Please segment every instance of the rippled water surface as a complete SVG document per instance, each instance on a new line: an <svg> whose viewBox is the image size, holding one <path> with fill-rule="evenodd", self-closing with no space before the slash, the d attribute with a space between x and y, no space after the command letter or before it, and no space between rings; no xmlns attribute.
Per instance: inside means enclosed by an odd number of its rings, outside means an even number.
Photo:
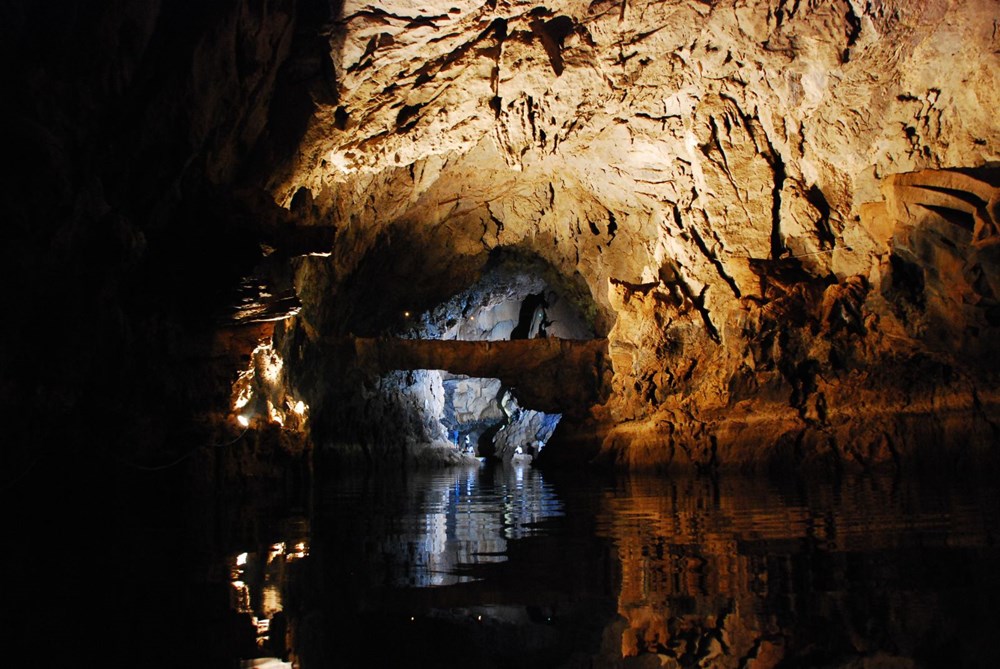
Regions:
<svg viewBox="0 0 1000 669"><path fill-rule="evenodd" d="M358 556L364 566L357 573L373 587L423 587L449 585L476 580L468 569L474 565L506 561L510 542L540 533L537 524L541 521L563 515L563 505L553 487L528 466L505 469L460 468L392 476L347 478L324 489L318 505L317 519L325 529L341 537L342 543Z"/></svg>
<svg viewBox="0 0 1000 669"><path fill-rule="evenodd" d="M1000 498L994 484L873 477L817 482L736 478L544 476L530 467L482 468L346 477L317 487L309 516L284 527L284 534L224 557L234 606L253 624L260 664L311 667L424 666L459 667L1000 667L996 643L1000 622Z"/></svg>

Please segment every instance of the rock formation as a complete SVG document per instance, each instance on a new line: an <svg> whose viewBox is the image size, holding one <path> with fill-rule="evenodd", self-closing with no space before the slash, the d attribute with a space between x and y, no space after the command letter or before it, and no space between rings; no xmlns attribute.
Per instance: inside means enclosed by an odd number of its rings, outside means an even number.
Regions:
<svg viewBox="0 0 1000 669"><path fill-rule="evenodd" d="M552 461L602 460L627 465L753 466L781 462L866 466L932 456L954 461L996 451L996 369L990 352L996 333L997 128L988 102L997 83L997 9L988 2L845 2L804 4L783 2L563 3L557 8L510 3L345 5L330 41L339 98L314 112L295 158L272 174L268 186L280 205L306 195L339 230L329 258L307 258L296 271L304 308L294 326L316 347L322 334L398 332L395 312L428 313L425 338L446 329L434 306L477 280L485 258L502 250L537 256L559 279L595 336L607 336L610 365L606 400L590 405L587 419L561 422ZM379 320L357 303L373 295L390 305Z"/></svg>
<svg viewBox="0 0 1000 669"><path fill-rule="evenodd" d="M1000 440L998 248L1000 16L996 0L568 0L545 4L506 0L245 0L116 2L11 0L0 4L0 117L6 169L0 183L5 238L0 246L0 399L9 428L0 457L0 486L20 550L7 551L7 572L18 576L5 621L15 664L37 665L58 630L62 649L108 651L105 662L136 666L135 653L158 654L157 666L205 659L216 627L186 613L211 598L152 576L196 568L209 533L228 531L211 510L242 496L259 508L307 505L321 467L356 458L374 466L467 460L466 437L480 456L536 455L540 467L596 463L621 467L764 468L996 465ZM354 341L376 341L409 352L393 369L360 363ZM441 346L450 369L410 369L423 347ZM511 345L510 370L484 376L491 345ZM557 338L576 341L567 350L601 355L551 361ZM636 643L657 624L635 613ZM150 640L182 622L194 635Z"/></svg>
<svg viewBox="0 0 1000 669"><path fill-rule="evenodd" d="M382 458L388 441L413 444L447 440L451 376L438 370L372 372L329 342L349 337L493 341L528 336L607 340L607 356L591 369L596 392L564 388L545 398L514 395L527 411L570 405L541 460L647 466L873 465L921 460L960 462L995 456L1000 416L994 344L1000 325L997 278L999 128L995 119L1000 22L993 0L791 2L784 0L565 1L555 6L503 1L342 3L226 0L195 21L179 6L42 9L15 2L5 11L14 39L5 47L9 145L21 170L3 186L12 224L5 313L18 313L31 327L6 333L2 397L34 426L54 411L68 425L112 407L129 457L168 454L176 415L227 415L237 372L248 369L263 321L278 320L270 347L286 369L267 397L282 416L302 401L310 418L295 422L326 452L359 445ZM74 347L64 346L67 321L81 334ZM530 370L537 360L509 360Z"/></svg>

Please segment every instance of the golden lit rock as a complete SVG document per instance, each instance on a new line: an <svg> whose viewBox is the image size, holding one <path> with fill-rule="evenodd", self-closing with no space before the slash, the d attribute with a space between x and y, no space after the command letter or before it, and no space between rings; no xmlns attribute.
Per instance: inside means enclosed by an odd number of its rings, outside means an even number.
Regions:
<svg viewBox="0 0 1000 669"><path fill-rule="evenodd" d="M280 205L305 192L321 221L338 227L330 257L299 262L295 283L304 308L289 330L300 346L320 350L323 335L392 333L400 327L393 312L424 323L409 336L435 339L456 326L432 309L479 280L489 254L512 250L537 256L565 284L575 282L571 298L597 336L608 335L610 396L576 409L581 420L564 422L555 439L589 446L578 453L633 466L691 464L703 467L756 464L784 458L785 442L806 461L877 464L920 450L920 416L971 412L962 436L982 451L996 412L996 367L980 364L1000 323L992 240L996 233L998 131L987 92L996 88L998 67L990 2L912 3L886 1L859 7L849 1L808 7L766 3L567 3L557 9L511 4L345 6L329 51L339 87L337 101L317 104L296 156L273 172L269 188ZM464 313L461 323L496 315Z"/></svg>
<svg viewBox="0 0 1000 669"><path fill-rule="evenodd" d="M517 398L524 410L573 405L553 436L552 459L602 460L631 465L757 466L789 456L817 464L905 462L914 454L994 453L998 370L992 348L1000 327L997 240L1000 130L995 120L998 59L995 3L990 0L779 2L565 2L556 7L510 2L349 2L337 7L284 0L260 7L235 0L198 24L152 8L95 10L84 26L95 36L134 34L134 41L110 40L83 77L63 68L57 36L67 35L66 53L88 52L92 41L75 27L49 33L36 10L13 13L11 98L32 100L12 129L12 163L27 166L6 185L16 235L10 264L15 312L40 326L32 345L57 350L58 318L79 324L81 349L98 351L88 372L66 351L23 402L32 424L55 407L67 423L83 404L137 405L130 449L171 449L161 429L187 407L225 415L252 402L243 390L223 408L237 372L250 369L248 341L270 321L280 372L257 360L258 415L290 427L308 416L309 434L328 445L355 448L360 437L430 444L448 436L441 419L450 412L441 370L389 370L390 381L342 359L323 342L341 337L495 341L516 335L607 340L608 365L596 371L602 392L583 400L575 387L541 398ZM13 344L3 392L13 399L39 368ZM520 319L530 295L548 305ZM106 367L99 393L81 390ZM960 431L942 440L932 434L946 424ZM155 55L165 41L177 50Z"/></svg>

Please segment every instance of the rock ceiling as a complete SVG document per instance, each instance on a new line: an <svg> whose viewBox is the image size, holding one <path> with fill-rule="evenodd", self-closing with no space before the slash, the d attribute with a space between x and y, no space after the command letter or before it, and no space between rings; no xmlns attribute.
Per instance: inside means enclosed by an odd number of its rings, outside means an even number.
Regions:
<svg viewBox="0 0 1000 669"><path fill-rule="evenodd" d="M948 347L984 352L979 330L993 326L993 254L982 250L995 224L999 128L994 115L1000 68L1000 11L991 0L892 1L562 2L555 5L496 1L347 3L327 33L337 94L317 104L295 156L271 174L268 188L280 205L311 201L314 215L339 227L331 258L307 260L297 269L303 327L315 333L350 328L336 298L350 301L349 280L378 258L382 293L429 306L470 284L488 252L513 247L537 255L566 277L581 277L597 310L596 331L608 334L614 396L594 420L630 434L624 447L605 437L603 449L627 460L639 449L633 432L654 433L663 457L709 462L728 444L787 435L831 444L847 438L830 421L857 424L851 393L892 381L871 379L885 357L944 353ZM925 170L925 191L958 194L943 206L893 191L893 175ZM957 217L981 215L977 244L964 233L946 243L920 232L943 220L944 239L955 237ZM906 429L880 424L865 431L876 460L892 458L892 435ZM749 418L730 428L734 406L753 413L764 403L774 427L755 431ZM906 313L904 277L917 266L922 314ZM971 382L956 392L968 408L987 390ZM905 393L889 401L893 411L910 402ZM677 428L687 437L664 437Z"/></svg>
<svg viewBox="0 0 1000 669"><path fill-rule="evenodd" d="M880 463L916 449L913 433L946 452L995 447L1000 401L993 351L1000 324L998 265L1000 10L995 0L691 0L558 3L276 0L224 0L196 17L179 3L86 4L69 1L52 7L14 2L2 10L11 38L2 45L10 162L23 167L1 184L12 232L4 271L9 307L31 328L5 330L3 397L33 424L91 422L110 405L135 418L125 440L166 449L171 416L218 397L232 370L209 348L222 346L234 359L247 353L204 336L227 298L247 320L273 321L275 355L284 356L288 387L272 389L308 403L310 424L332 439L355 440L359 422L404 432L420 423L420 373L397 377L414 390L405 410L381 389L385 413L371 413L371 390L324 349L323 339L400 333L400 314L416 313L431 333L479 331L464 319L477 298L495 316L518 311L498 298L527 286L557 288L563 309L588 321L574 329L607 341L607 351L592 362L603 400L558 427L562 442L597 441L587 453L627 463L747 463L771 453ZM489 285L498 259L535 273L506 285ZM77 346L66 347L66 322L75 323ZM302 308L285 324L275 321L298 301ZM932 430L915 427L931 415Z"/></svg>
<svg viewBox="0 0 1000 669"><path fill-rule="evenodd" d="M995 161L998 131L993 114L998 45L995 3L689 2L560 3L556 8L524 3L346 3L329 39L340 99L317 109L295 161L272 180L275 197L286 205L301 186L334 210L334 218L372 234L389 226L420 227L461 256L504 245L531 245L565 270L579 270L588 278L597 301L607 306L606 287L609 278L641 284L656 280L667 264L688 282L712 312L757 288L747 261L794 254L813 274L868 275L884 248L886 237L859 224L860 204L878 199L882 176L926 167L973 166ZM341 244L347 263L358 257L356 244Z"/></svg>

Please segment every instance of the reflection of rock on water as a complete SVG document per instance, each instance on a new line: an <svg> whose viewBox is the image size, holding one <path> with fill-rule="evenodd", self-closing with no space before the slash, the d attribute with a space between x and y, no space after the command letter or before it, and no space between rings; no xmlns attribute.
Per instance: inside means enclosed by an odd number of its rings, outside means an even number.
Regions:
<svg viewBox="0 0 1000 669"><path fill-rule="evenodd" d="M874 477L836 483L795 481L798 487L775 488L763 480L632 477L598 481L572 476L548 485L533 468L481 468L409 473L394 480L359 480L326 499L317 513L310 568L317 581L300 580L290 618L304 658L310 651L326 653L311 666L329 666L342 653L355 660L393 666L420 658L442 666L551 667L840 667L993 666L975 661L994 658L993 602L1000 593L995 536L1000 510L996 488L977 488L976 497L907 480L893 481ZM366 635L374 629L394 643L373 646Z"/></svg>
<svg viewBox="0 0 1000 669"><path fill-rule="evenodd" d="M412 472L393 489L384 491L395 499L386 501L400 512L389 521L381 517L386 509L374 508L363 501L362 493L342 501L346 509L337 512L344 533L354 526L371 526L386 521L383 531L366 539L369 545L360 547L366 554L362 559L372 563L379 584L416 587L449 585L473 579L462 573L462 566L504 561L508 542L531 534L530 524L561 513L561 504L537 471L521 466L510 465L487 468L478 466L457 467L429 472Z"/></svg>
<svg viewBox="0 0 1000 669"><path fill-rule="evenodd" d="M997 521L954 499L920 499L915 488L894 493L892 489L862 484L852 497L837 499L837 490L828 486L809 491L809 502L786 502L760 482L736 481L716 487L707 482L630 481L625 494L604 497L600 525L613 538L621 564L619 612L627 622L619 637L624 658L656 654L665 666L773 667L782 662L822 661L825 666L843 666L863 656L877 656L889 666L914 666L913 661L951 652L958 663L994 652L975 645L989 638L974 606L964 606L965 597L985 601L979 586L998 587L996 576L984 583L957 574L964 569L977 576L992 574L989 536L984 530Z"/></svg>
<svg viewBox="0 0 1000 669"><path fill-rule="evenodd" d="M247 639L239 653L241 657L271 656L245 660L243 666L280 668L292 666L281 662L288 654L288 624L285 610L284 593L291 567L295 562L308 556L308 524L303 517L286 521L284 531L285 539L271 544L255 552L243 552L228 559L230 579L230 603L234 613L238 615Z"/></svg>

